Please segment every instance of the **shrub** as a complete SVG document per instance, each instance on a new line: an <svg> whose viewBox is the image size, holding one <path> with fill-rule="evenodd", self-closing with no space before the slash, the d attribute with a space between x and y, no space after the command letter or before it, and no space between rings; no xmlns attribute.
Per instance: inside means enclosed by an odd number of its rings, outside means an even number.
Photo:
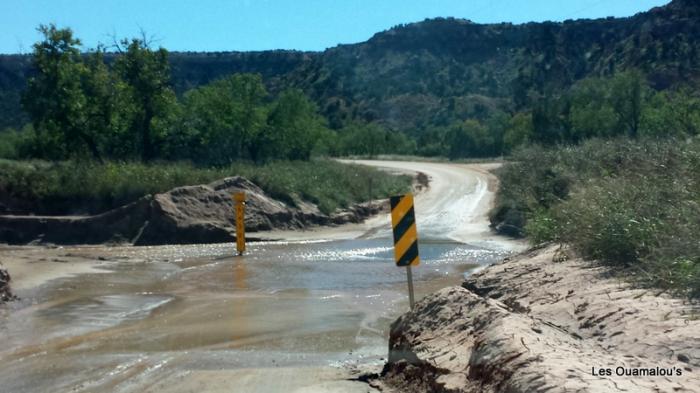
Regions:
<svg viewBox="0 0 700 393"><path fill-rule="evenodd" d="M559 236L558 231L557 222L550 212L544 209L540 209L526 222L524 230L525 234L533 244L538 244L558 239Z"/></svg>
<svg viewBox="0 0 700 393"><path fill-rule="evenodd" d="M602 260L614 264L628 264L636 262L657 245L656 236L666 214L666 209L659 205L659 192L651 181L636 181L623 178L609 178L591 182L586 187L556 208L553 213L560 226L559 238L575 246L585 257Z"/></svg>
<svg viewBox="0 0 700 393"><path fill-rule="evenodd" d="M636 140L612 139L587 141L579 146L543 148L535 146L517 150L510 161L498 172L501 183L496 206L491 217L493 226L526 235L534 243L557 239L569 243L585 257L628 271L644 285L651 285L694 297L700 297L700 243L697 239L700 229L700 139Z"/></svg>

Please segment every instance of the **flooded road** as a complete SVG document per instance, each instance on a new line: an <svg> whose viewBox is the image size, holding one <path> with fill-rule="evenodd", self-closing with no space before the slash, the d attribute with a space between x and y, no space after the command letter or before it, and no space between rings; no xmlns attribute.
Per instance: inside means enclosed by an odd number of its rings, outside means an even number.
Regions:
<svg viewBox="0 0 700 393"><path fill-rule="evenodd" d="M30 264L40 256L53 264L80 262L90 264L92 270L15 290L22 300L0 307L0 333L4 340L0 353L0 392L30 392L259 391L368 391L365 384L346 380L353 366L382 365L386 356L389 323L408 309L405 269L394 267L392 243L384 217L377 217L359 228L348 228L347 236L313 236L317 240L249 243L247 256L234 256L234 244L146 247L76 247L51 249L17 247L0 250L2 258ZM431 190L416 197L416 212L420 230L421 216L427 223L420 245L421 265L413 271L417 298L442 287L459 284L465 274L502 258L517 246L486 235L483 206L489 206L485 175L460 192L473 196L466 211L446 215L432 199L444 196L442 175L421 164L422 169L434 178ZM469 175L469 169L460 168L459 174ZM447 164L430 164L441 170Z"/></svg>

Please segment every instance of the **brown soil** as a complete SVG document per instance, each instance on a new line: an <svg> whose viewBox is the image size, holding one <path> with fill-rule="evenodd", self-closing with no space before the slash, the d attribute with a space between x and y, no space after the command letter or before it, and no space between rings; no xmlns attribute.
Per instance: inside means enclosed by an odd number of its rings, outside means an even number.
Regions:
<svg viewBox="0 0 700 393"><path fill-rule="evenodd" d="M205 185L179 187L165 193L145 197L128 205L95 216L0 216L0 241L12 244L44 243L65 244L93 244L114 243L142 245L208 243L230 242L235 240L235 221L231 196L235 192L246 191L246 229L250 232L267 231L275 229L297 229L322 225L336 225L360 222L365 218L382 210L385 204L375 202L356 205L344 210L339 210L330 215L322 213L315 205L299 201L295 207L269 196L258 186L242 177L231 177ZM254 235L248 239L256 240Z"/></svg>
<svg viewBox="0 0 700 393"><path fill-rule="evenodd" d="M391 327L389 360L381 377L371 383L387 391L416 392L660 392L700 392L700 308L685 301L635 288L609 275L608 269L574 257L557 246L549 246L497 264L469 277L462 287L446 288L423 299L414 310L400 317ZM672 373L668 376L650 375L617 375L618 371L650 373ZM601 375L601 368L611 369L611 375Z"/></svg>

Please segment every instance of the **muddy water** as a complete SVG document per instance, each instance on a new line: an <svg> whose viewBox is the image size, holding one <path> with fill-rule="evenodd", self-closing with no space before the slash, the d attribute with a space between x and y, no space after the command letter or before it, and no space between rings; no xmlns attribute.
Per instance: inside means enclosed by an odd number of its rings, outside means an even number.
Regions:
<svg viewBox="0 0 700 393"><path fill-rule="evenodd" d="M54 264L80 260L79 272L99 270L70 278L57 279L38 287L26 284L17 293L23 299L0 307L0 392L365 392L368 385L346 381L354 365L382 365L386 356L389 323L408 309L405 269L393 266L388 214L373 218L353 229L344 227L301 235L287 234L281 237L300 241L251 244L247 256L233 257L233 244L159 247L83 247L54 250L19 248L10 256L24 268L24 280L38 275L25 270L40 265L42 272L57 271ZM365 164L412 172L421 171L431 178L430 189L416 195L415 206L419 221L421 265L414 270L417 298L440 288L460 283L464 275L496 260L520 246L489 234L487 212L492 204L495 180L486 167L430 163L390 162L363 162ZM305 238L349 239L328 241L301 241Z"/></svg>
<svg viewBox="0 0 700 393"><path fill-rule="evenodd" d="M233 257L231 244L140 248L76 248L70 250L70 255L101 260L100 272L55 280L40 287L18 293L23 299L0 310L0 333L4 340L0 353L0 392L49 392L158 391L164 382L169 385L195 371L283 367L339 366L357 363L381 363L386 355L389 323L407 308L406 271L393 265L390 239L358 239L336 241L250 244L247 256ZM438 288L457 283L471 270L502 257L505 253L452 242L434 242L420 243L422 265L414 271L418 298Z"/></svg>

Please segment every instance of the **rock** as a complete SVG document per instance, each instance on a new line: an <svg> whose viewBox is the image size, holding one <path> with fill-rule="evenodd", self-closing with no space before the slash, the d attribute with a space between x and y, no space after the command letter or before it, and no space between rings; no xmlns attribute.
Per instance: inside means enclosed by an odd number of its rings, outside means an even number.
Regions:
<svg viewBox="0 0 700 393"><path fill-rule="evenodd" d="M0 266L0 303L5 302L16 299L16 296L13 295L10 288L10 284L11 278L7 270Z"/></svg>
<svg viewBox="0 0 700 393"><path fill-rule="evenodd" d="M490 267L469 277L463 287L446 288L419 301L414 310L402 316L391 325L389 359L380 377L370 383L387 391L408 392L613 392L700 391L700 379L691 371L700 366L700 321L687 317L698 311L680 299L649 295L611 278L605 269L577 258L553 261L558 246L548 246ZM616 376L618 366L623 370L669 370L675 375ZM613 375L602 375L593 371L594 367L610 368Z"/></svg>

